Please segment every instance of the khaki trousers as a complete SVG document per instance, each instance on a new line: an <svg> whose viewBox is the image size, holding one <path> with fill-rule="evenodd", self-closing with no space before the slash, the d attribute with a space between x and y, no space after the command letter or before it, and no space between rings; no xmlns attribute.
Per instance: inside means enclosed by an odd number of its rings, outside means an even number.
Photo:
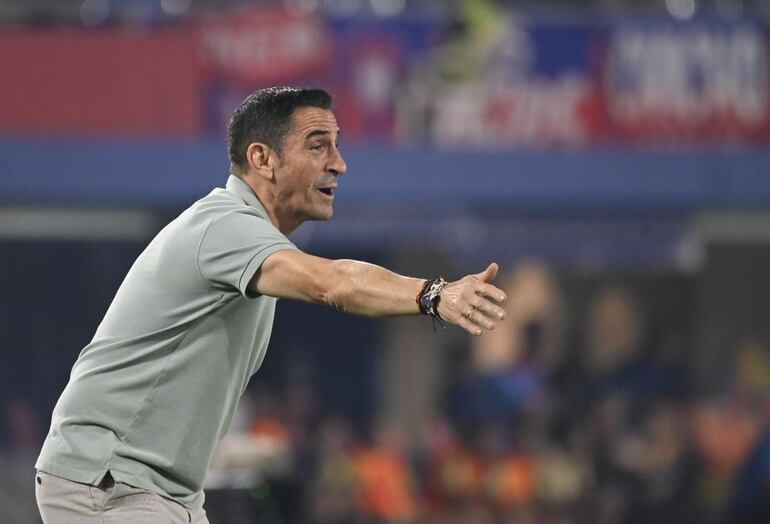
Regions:
<svg viewBox="0 0 770 524"><path fill-rule="evenodd" d="M200 506L195 508L186 508L180 504L164 498L157 494L121 483L115 483L109 473L99 485L83 484L58 477L39 471L36 475L35 485L37 502L44 524L209 524L201 502Z"/></svg>

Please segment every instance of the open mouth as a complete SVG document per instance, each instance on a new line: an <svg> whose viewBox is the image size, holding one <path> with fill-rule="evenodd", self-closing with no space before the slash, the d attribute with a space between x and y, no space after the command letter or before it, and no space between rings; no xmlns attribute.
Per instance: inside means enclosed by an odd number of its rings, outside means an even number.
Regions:
<svg viewBox="0 0 770 524"><path fill-rule="evenodd" d="M335 188L318 188L318 191L328 196L333 197L335 192Z"/></svg>

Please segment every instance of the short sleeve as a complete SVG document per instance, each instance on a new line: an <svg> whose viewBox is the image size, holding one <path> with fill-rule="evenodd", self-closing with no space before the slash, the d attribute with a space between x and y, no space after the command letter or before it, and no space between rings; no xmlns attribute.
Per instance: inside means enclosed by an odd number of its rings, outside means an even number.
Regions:
<svg viewBox="0 0 770 524"><path fill-rule="evenodd" d="M249 282L267 257L279 250L298 249L275 226L257 214L245 210L226 214L213 221L206 230L200 243L197 255L198 266L203 278L213 285L236 289L243 295L251 298L257 295L248 291Z"/></svg>

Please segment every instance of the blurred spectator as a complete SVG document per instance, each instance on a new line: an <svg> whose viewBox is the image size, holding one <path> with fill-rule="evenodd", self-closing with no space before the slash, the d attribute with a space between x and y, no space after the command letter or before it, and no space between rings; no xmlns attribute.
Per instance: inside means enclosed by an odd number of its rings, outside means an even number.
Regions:
<svg viewBox="0 0 770 524"><path fill-rule="evenodd" d="M770 351L758 338L750 337L738 344L735 353L735 387L739 395L744 395L761 401L766 405L770 404Z"/></svg>
<svg viewBox="0 0 770 524"><path fill-rule="evenodd" d="M542 450L537 457L537 495L540 507L546 509L547 521L562 522L557 518L580 515L584 509L586 499L592 486L592 473L587 455L576 450L567 451L560 446L551 445Z"/></svg>
<svg viewBox="0 0 770 524"><path fill-rule="evenodd" d="M563 314L560 293L556 279L549 268L541 263L529 261L518 264L510 275L501 279L501 283L509 298L505 305L507 315L506 322L501 324L499 328L476 341L473 355L477 369L483 373L491 373L503 368L509 368L522 363L536 362L542 369L553 369L559 365L563 356L562 345Z"/></svg>
<svg viewBox="0 0 770 524"><path fill-rule="evenodd" d="M278 481L291 477L297 465L296 456L299 452L294 441L292 433L280 410L281 398L266 383L256 382L247 392L240 403L228 432L221 441L212 460L210 476L207 480L207 488L226 488L251 489L262 484L265 478Z"/></svg>
<svg viewBox="0 0 770 524"><path fill-rule="evenodd" d="M37 507L34 498L34 492L31 488L33 475L31 468L44 434L37 414L28 400L10 393L6 398L0 395L0 523L35 523L38 518Z"/></svg>
<svg viewBox="0 0 770 524"><path fill-rule="evenodd" d="M766 522L770 513L770 428L766 415L762 424L761 434L736 476L733 485L727 519L731 522L739 522L749 524L757 524Z"/></svg>
<svg viewBox="0 0 770 524"><path fill-rule="evenodd" d="M271 440L281 447L289 447L293 445L293 436L286 422L281 400L268 388L261 384L251 395L252 408L252 421L249 428L249 432L254 438Z"/></svg>
<svg viewBox="0 0 770 524"><path fill-rule="evenodd" d="M705 522L735 522L730 517L731 511L738 515L744 512L752 513L752 507L730 508L731 498L750 500L756 504L756 493L764 488L759 485L752 485L754 481L762 483L762 475L753 475L747 471L743 479L742 492L732 494L742 466L749 470L758 465L751 463L751 455L754 449L760 450L763 430L762 422L753 406L729 397L725 399L718 399L702 401L696 406L693 423L695 447L699 457L701 469L697 486L701 515ZM762 456L756 458L762 462Z"/></svg>
<svg viewBox="0 0 770 524"><path fill-rule="evenodd" d="M4 431L0 432L0 447L4 445L9 448L27 452L37 452L44 434L38 417L30 403L21 397L12 396L3 400L2 409L2 427Z"/></svg>
<svg viewBox="0 0 770 524"><path fill-rule="evenodd" d="M363 446L356 451L354 457L354 465L358 487L358 503L362 514L367 522L376 523L407 523L414 522L417 516L417 486L405 454L402 437L398 429L393 426L382 424L376 430L370 444Z"/></svg>
<svg viewBox="0 0 770 524"><path fill-rule="evenodd" d="M585 392L587 402L600 402L617 396L619 402L644 403L655 396L670 394L675 387L668 370L657 361L652 338L645 322L640 305L629 289L621 285L612 284L599 288L589 303L582 341L578 349L582 386L577 389Z"/></svg>
<svg viewBox="0 0 770 524"><path fill-rule="evenodd" d="M315 524L353 524L356 520L358 489L356 475L356 466L353 451L353 438L348 422L343 419L332 417L322 422L318 432L315 467L310 479L308 509L310 516L309 521Z"/></svg>
<svg viewBox="0 0 770 524"><path fill-rule="evenodd" d="M636 429L621 436L611 450L616 484L627 490L628 504L622 521L640 523L646 522L677 523L688 522L688 515L692 515L693 464L688 435L686 414L683 408L671 402L662 401L652 406L643 417Z"/></svg>
<svg viewBox="0 0 770 524"><path fill-rule="evenodd" d="M465 507L480 499L484 477L484 461L474 447L462 441L451 426L445 421L433 423L433 430L427 443L425 452L429 455L425 483L428 507L433 513L447 519L460 508Z"/></svg>
<svg viewBox="0 0 770 524"><path fill-rule="evenodd" d="M641 312L638 304L626 288L616 285L601 287L594 296L589 305L585 330L584 363L587 372L595 377L609 377L626 367L637 359L641 350L643 331Z"/></svg>
<svg viewBox="0 0 770 524"><path fill-rule="evenodd" d="M293 381L286 386L285 393L285 400L282 404L282 409L288 429L298 448L305 450L309 448L315 436L311 432L318 416L318 392L309 383L302 381Z"/></svg>
<svg viewBox="0 0 770 524"><path fill-rule="evenodd" d="M547 383L566 361L562 337L564 319L558 287L555 278L547 267L535 262L526 262L517 266L509 277L502 279L502 287L510 298L505 305L507 316L505 322L486 336L474 340L470 355L475 373L454 392L456 415L465 420L488 419L507 421L520 410L532 409L536 404L544 402L548 393Z"/></svg>

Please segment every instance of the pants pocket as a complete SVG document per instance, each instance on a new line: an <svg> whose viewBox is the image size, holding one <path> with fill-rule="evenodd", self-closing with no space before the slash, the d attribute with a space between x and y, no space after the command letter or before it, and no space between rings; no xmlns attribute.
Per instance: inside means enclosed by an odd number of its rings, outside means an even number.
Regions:
<svg viewBox="0 0 770 524"><path fill-rule="evenodd" d="M152 522L186 523L190 521L189 515L184 507L157 494L141 488L137 488L123 483L117 483L111 495L104 506L103 510L106 524L113 523L131 522L131 518L155 519Z"/></svg>
<svg viewBox="0 0 770 524"><path fill-rule="evenodd" d="M47 523L68 522L76 522L80 524L95 522L98 517L98 512L94 507L92 494L90 490L91 486L67 480L42 472L37 472L35 476L35 491L37 503L43 522Z"/></svg>

